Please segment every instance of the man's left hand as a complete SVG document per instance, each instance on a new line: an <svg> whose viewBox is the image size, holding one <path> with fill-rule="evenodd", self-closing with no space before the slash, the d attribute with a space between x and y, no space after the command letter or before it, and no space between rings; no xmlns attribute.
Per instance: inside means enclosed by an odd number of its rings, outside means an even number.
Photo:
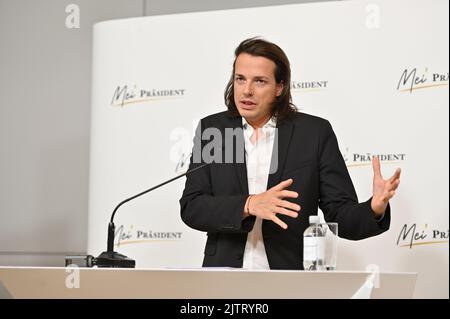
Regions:
<svg viewBox="0 0 450 319"><path fill-rule="evenodd" d="M401 169L397 167L397 169L391 178L385 180L381 174L380 161L378 157L373 157L372 162L373 169L374 173L373 182L373 195L371 203L371 207L373 211L376 215L375 217L381 217L385 212L389 201L395 194L395 192L399 185L400 181L400 177Z"/></svg>

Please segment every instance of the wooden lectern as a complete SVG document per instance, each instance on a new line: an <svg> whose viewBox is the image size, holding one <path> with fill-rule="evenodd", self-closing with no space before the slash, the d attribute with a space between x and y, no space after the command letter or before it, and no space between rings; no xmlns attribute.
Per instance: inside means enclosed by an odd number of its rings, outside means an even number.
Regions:
<svg viewBox="0 0 450 319"><path fill-rule="evenodd" d="M347 271L280 271L276 270L260 271L224 268L176 269L131 269L52 267L48 268L34 267L0 267L0 298L145 298L168 299L283 299L324 298L412 298L417 277L417 273L379 273Z"/></svg>

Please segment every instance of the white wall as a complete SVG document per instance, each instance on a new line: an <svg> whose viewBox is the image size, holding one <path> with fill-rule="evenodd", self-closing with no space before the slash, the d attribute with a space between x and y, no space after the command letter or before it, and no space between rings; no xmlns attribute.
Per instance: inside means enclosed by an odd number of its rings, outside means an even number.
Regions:
<svg viewBox="0 0 450 319"><path fill-rule="evenodd" d="M108 19L137 16L142 16L144 3L140 0L123 1L119 0L73 1L49 0L0 0L0 7L0 217L0 265L64 265L64 254L71 252L82 252L86 251L90 123L90 98L92 31L93 23ZM71 3L77 3L80 9L80 29L67 29L65 23L67 14L64 9Z"/></svg>
<svg viewBox="0 0 450 319"><path fill-rule="evenodd" d="M137 16L291 3L311 2L302 0L213 1L209 0L183 1L179 0L0 0L0 227L0 265L62 265L64 255L68 253L86 253L90 124L92 25L99 21ZM80 9L80 29L66 29L65 22L67 15L65 9L68 4L77 4Z"/></svg>
<svg viewBox="0 0 450 319"><path fill-rule="evenodd" d="M176 13L197 12L215 10L245 8L267 6L288 4L292 4L314 2L325 2L331 0L225 0L190 0L186 1L180 0L145 0L145 11L148 16L152 15L171 14Z"/></svg>

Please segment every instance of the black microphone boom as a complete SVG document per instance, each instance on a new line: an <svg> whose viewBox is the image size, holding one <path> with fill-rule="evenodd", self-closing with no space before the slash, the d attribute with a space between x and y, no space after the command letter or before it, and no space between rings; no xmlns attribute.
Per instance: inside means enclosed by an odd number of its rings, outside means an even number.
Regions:
<svg viewBox="0 0 450 319"><path fill-rule="evenodd" d="M169 183L184 176L204 167L210 163L205 163L191 170L189 170L173 178L151 188L138 194L126 199L117 205L114 210L111 217L108 227L107 247L107 251L102 252L94 261L92 265L100 267L121 268L135 268L135 260L129 258L119 253L114 251L114 247L115 227L113 220L118 208L127 202L132 200Z"/></svg>

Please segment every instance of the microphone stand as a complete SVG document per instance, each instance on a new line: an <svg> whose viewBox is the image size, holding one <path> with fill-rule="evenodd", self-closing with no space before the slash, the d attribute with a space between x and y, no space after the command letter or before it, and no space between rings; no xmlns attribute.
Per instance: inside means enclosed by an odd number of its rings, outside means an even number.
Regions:
<svg viewBox="0 0 450 319"><path fill-rule="evenodd" d="M181 174L171 179L153 187L129 198L119 203L115 208L112 214L108 227L107 247L107 251L102 252L98 257L94 259L93 264L99 267L122 268L135 268L135 260L131 259L124 255L114 251L114 247L115 227L113 220L118 208L127 202L132 200L169 183L184 176L208 165L210 163L205 163L191 170Z"/></svg>

